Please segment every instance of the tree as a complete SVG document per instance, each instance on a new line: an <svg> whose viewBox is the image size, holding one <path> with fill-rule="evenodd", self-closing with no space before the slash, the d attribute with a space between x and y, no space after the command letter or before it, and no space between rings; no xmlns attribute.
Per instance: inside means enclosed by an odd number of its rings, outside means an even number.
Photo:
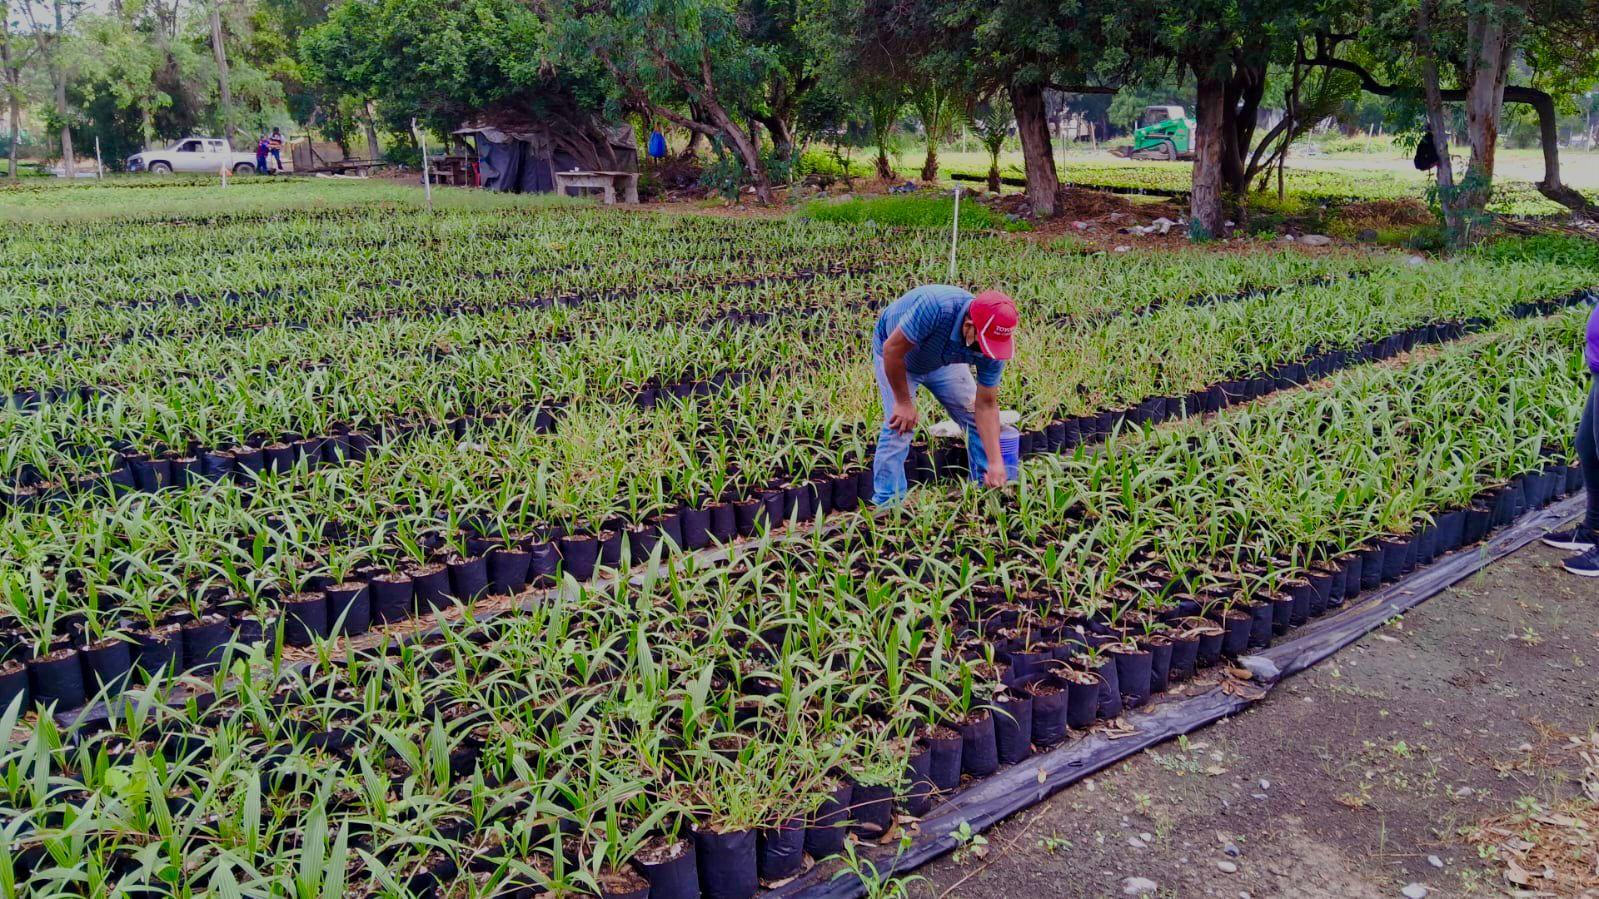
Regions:
<svg viewBox="0 0 1599 899"><path fill-rule="evenodd" d="M1113 0L1081 0L1068 4L1039 0L823 0L825 17L839 38L837 55L852 78L902 86L918 84L930 73L949 80L953 93L966 96L1005 93L1013 112L1023 152L1029 205L1035 215L1052 216L1058 207L1060 184L1051 149L1046 94L1056 91L1107 92L1143 60L1141 54L1126 51L1126 18Z"/></svg>
<svg viewBox="0 0 1599 899"><path fill-rule="evenodd" d="M8 147L8 177L14 180L20 177L17 168L21 129L22 106L25 99L22 76L22 69L32 52L15 45L8 0L0 0L0 73L6 98L9 142Z"/></svg>
<svg viewBox="0 0 1599 899"><path fill-rule="evenodd" d="M877 177L883 181L892 180L896 177L889 155L889 150L893 132L906 103L906 94L902 84L886 79L874 79L860 87L859 96L869 124L877 154L875 164Z"/></svg>
<svg viewBox="0 0 1599 899"><path fill-rule="evenodd" d="M375 146L378 117L391 133L407 135L411 118L439 133L452 131L466 119L484 114L510 121L538 122L556 146L592 168L615 168L619 163L609 143L608 125L599 114L606 101L606 77L592 57L585 68L560 66L551 21L520 0L346 0L332 10L327 20L306 30L300 38L299 74L327 107L336 104L359 111L369 124L369 143Z"/></svg>
<svg viewBox="0 0 1599 899"><path fill-rule="evenodd" d="M1438 169L1440 202L1452 237L1458 242L1468 238L1474 223L1486 218L1485 206L1491 196L1496 148L1505 101L1528 105L1538 117L1545 171L1538 190L1581 216L1599 218L1599 207L1561 182L1558 146L1558 120L1555 95L1537 85L1540 79L1564 96L1576 95L1590 86L1599 67L1599 4L1593 0L1418 0L1416 6L1353 8L1319 26L1305 63L1347 71L1358 78L1361 89L1371 94L1423 103L1431 132L1434 102L1441 123L1444 103L1466 104L1466 137L1471 154L1464 178L1456 185L1453 170ZM1532 72L1533 85L1510 84L1518 54ZM1429 96L1428 79L1437 81L1436 99Z"/></svg>
<svg viewBox="0 0 1599 899"><path fill-rule="evenodd" d="M560 41L560 62L576 70L597 60L612 79L617 102L632 111L663 120L721 142L740 162L761 204L771 202L771 187L756 135L740 122L741 114L756 111L775 62L767 50L750 38L735 0L550 0L543 6ZM680 108L687 102L707 118L703 121L684 114Z"/></svg>
<svg viewBox="0 0 1599 899"><path fill-rule="evenodd" d="M137 13L125 6L113 14L84 16L78 23L79 51L73 54L72 66L74 74L69 100L78 113L74 127L85 144L100 142L106 160L115 165L147 144L157 135L156 118L178 102L169 90L167 64L173 57L144 29Z"/></svg>
<svg viewBox="0 0 1599 899"><path fill-rule="evenodd" d="M1191 236L1202 239L1220 236L1226 228L1227 197L1242 195L1267 143L1281 133L1269 134L1257 146L1255 132L1272 65L1292 62L1296 41L1319 6L1307 0L1198 0L1180 5L1149 1L1129 5L1127 29L1135 35L1133 43L1149 45L1152 56L1174 65L1180 77L1185 72L1194 77L1196 130L1189 224Z"/></svg>
<svg viewBox="0 0 1599 899"><path fill-rule="evenodd" d="M862 0L883 4L924 71L966 71L964 93L987 96L1003 90L1013 111L1024 160L1028 205L1035 216L1053 216L1058 207L1061 184L1052 153L1047 92L1101 93L1114 90L1150 61L1139 43L1138 21L1125 3L1114 0L1076 0L1067 4L1048 0Z"/></svg>
<svg viewBox="0 0 1599 899"><path fill-rule="evenodd" d="M806 5L796 0L743 0L742 20L744 32L752 45L768 55L772 63L767 67L765 81L754 111L754 117L772 137L774 155L782 161L793 157L797 138L796 129L801 107L809 93L820 83L821 64L818 48L809 43L805 25Z"/></svg>
<svg viewBox="0 0 1599 899"><path fill-rule="evenodd" d="M21 0L22 7L29 21L30 30L35 40L37 55L46 65L51 81L54 104L53 117L58 128L64 177L75 177L76 163L71 131L71 111L68 101L68 89L72 75L67 62L69 29L75 21L81 8L75 0ZM47 6L42 12L35 9L37 2Z"/></svg>
<svg viewBox="0 0 1599 899"><path fill-rule="evenodd" d="M897 177L890 157L891 141L909 97L909 86L917 76L916 66L921 62L900 23L902 14L915 19L915 11L901 9L881 0L822 0L814 5L806 21L810 34L808 43L818 55L817 69L826 84L861 113L876 149L875 170L879 180L891 180Z"/></svg>
<svg viewBox="0 0 1599 899"><path fill-rule="evenodd" d="M1001 178L999 166L999 156L1013 122L1013 115L1007 97L1002 93L995 94L977 104L968 117L968 124L989 155L990 164L987 176L987 187L990 192L997 193L1001 190Z"/></svg>
<svg viewBox="0 0 1599 899"><path fill-rule="evenodd" d="M235 128L232 96L220 5L222 0L209 0L208 11L210 42L216 63L220 93L221 111L225 135L231 146L235 138Z"/></svg>
<svg viewBox="0 0 1599 899"><path fill-rule="evenodd" d="M401 93L401 84L394 79L396 60L386 52L387 41L398 23L387 17L390 13L403 14L407 11L390 4L368 0L349 0L335 8L326 21L305 30L300 37L300 72L305 79L319 87L327 103L338 105L341 97L350 99L365 132L368 159L379 158L379 146L374 95L385 92ZM418 64L430 61L449 72L449 57L442 58L422 47L406 46L406 55L416 54ZM425 110L422 117L432 119Z"/></svg>
<svg viewBox="0 0 1599 899"><path fill-rule="evenodd" d="M961 105L958 83L944 72L927 73L912 90L910 102L922 124L926 146L924 163L920 173L922 182L935 182L938 172L937 148L940 142L950 139Z"/></svg>

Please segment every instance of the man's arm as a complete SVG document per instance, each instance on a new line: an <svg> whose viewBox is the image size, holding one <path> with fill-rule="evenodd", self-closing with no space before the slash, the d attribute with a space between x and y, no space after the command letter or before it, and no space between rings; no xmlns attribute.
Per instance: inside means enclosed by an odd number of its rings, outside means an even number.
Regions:
<svg viewBox="0 0 1599 899"><path fill-rule="evenodd" d="M918 420L918 415L909 386L905 363L906 355L916 346L904 333L901 328L896 327L884 344L882 354L884 370L893 396L893 410L886 425L899 433L907 433L914 429ZM994 436L997 444L997 426Z"/></svg>
<svg viewBox="0 0 1599 899"><path fill-rule="evenodd" d="M998 388L978 385L974 405L975 423L988 463L984 478L985 487L1004 487L1008 482L1008 473L1002 457L999 435L1000 431Z"/></svg>

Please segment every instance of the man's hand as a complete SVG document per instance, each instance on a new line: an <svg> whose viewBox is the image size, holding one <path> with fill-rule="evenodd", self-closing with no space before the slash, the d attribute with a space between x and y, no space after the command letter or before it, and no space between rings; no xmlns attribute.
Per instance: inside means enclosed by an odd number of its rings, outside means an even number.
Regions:
<svg viewBox="0 0 1599 899"><path fill-rule="evenodd" d="M998 467L991 465L984 472L984 485L989 488L1004 488L1009 484L1008 471L1001 463Z"/></svg>
<svg viewBox="0 0 1599 899"><path fill-rule="evenodd" d="M917 426L919 415L914 402L905 402L895 401L893 411L887 422L888 427L901 434L909 433Z"/></svg>

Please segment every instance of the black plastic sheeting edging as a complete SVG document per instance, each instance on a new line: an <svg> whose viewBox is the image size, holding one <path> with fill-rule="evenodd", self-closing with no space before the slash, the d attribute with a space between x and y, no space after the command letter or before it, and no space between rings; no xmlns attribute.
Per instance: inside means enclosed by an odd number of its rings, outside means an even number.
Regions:
<svg viewBox="0 0 1599 899"><path fill-rule="evenodd" d="M1272 688L1284 678L1302 672L1495 561L1530 544L1550 530L1579 516L1586 500L1580 494L1529 513L1482 544L1457 551L1358 600L1338 612L1304 628L1297 637L1238 660L1255 674L1249 684L1263 688L1250 696L1229 692L1218 685L1195 695L1152 702L1145 711L1125 712L1122 720L1138 728L1134 734L1112 740L1103 734L1091 734L1059 749L1033 757L955 794L919 823L918 835L903 853L885 849L868 852L858 845L863 859L875 865L878 879L908 872L960 847L956 834L964 825L977 834L1022 810L1034 806L1076 782L1154 746L1236 714L1270 696ZM860 879L835 863L822 863L792 882L760 894L766 899L857 899L867 892Z"/></svg>

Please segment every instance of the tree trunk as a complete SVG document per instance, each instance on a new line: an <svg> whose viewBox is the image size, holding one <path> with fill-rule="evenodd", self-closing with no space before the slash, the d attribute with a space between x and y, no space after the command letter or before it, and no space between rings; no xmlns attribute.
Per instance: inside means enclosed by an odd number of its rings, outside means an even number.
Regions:
<svg viewBox="0 0 1599 899"><path fill-rule="evenodd" d="M221 108L226 139L231 147L235 139L236 131L234 120L228 65L220 13L220 0L212 0L209 11L211 41L218 72Z"/></svg>
<svg viewBox="0 0 1599 899"><path fill-rule="evenodd" d="M987 184L988 190L992 193L997 194L1001 192L1002 184L998 162L999 156L999 152L990 150L990 167L987 176Z"/></svg>
<svg viewBox="0 0 1599 899"><path fill-rule="evenodd" d="M1026 180L1026 193L1032 213L1040 217L1052 217L1057 211L1060 185L1052 150L1042 84L1011 82L1008 89L1022 147Z"/></svg>
<svg viewBox="0 0 1599 899"><path fill-rule="evenodd" d="M740 158L751 181L758 202L763 205L769 205L772 199L770 182L759 155L758 147L719 102L707 96L702 96L701 100L705 111L715 126L732 146L733 151Z"/></svg>
<svg viewBox="0 0 1599 899"><path fill-rule="evenodd" d="M374 102L369 99L364 102L363 122L367 144L367 153L369 161L377 161L380 157L380 151L376 126L376 115Z"/></svg>
<svg viewBox="0 0 1599 899"><path fill-rule="evenodd" d="M1235 63L1231 75L1227 80L1223 107L1224 124L1222 133L1225 141L1222 157L1224 179L1231 193L1242 196L1247 190L1251 173L1248 167L1259 108L1265 90L1267 69L1264 63Z"/></svg>
<svg viewBox="0 0 1599 899"><path fill-rule="evenodd" d="M0 0L0 66L4 72L8 114L8 131L10 138L8 154L8 178L17 179L18 144L20 139L20 68L13 62L8 3L4 0Z"/></svg>
<svg viewBox="0 0 1599 899"><path fill-rule="evenodd" d="M1191 190L1190 237L1196 240L1209 240L1222 236L1225 229L1225 215L1222 199L1224 176L1223 156L1226 150L1225 117L1226 80L1207 72L1196 72L1196 106L1197 128Z"/></svg>
<svg viewBox="0 0 1599 899"><path fill-rule="evenodd" d="M705 146L707 139L703 133L689 129L689 139L684 149L680 154L680 158L686 161L690 161L696 159Z"/></svg>
<svg viewBox="0 0 1599 899"><path fill-rule="evenodd" d="M920 173L922 182L934 182L937 178L939 169L936 139L929 135L924 163Z"/></svg>
<svg viewBox="0 0 1599 899"><path fill-rule="evenodd" d="M758 120L771 136L774 156L781 160L789 160L795 157L795 141L794 132L788 120L782 115L761 116Z"/></svg>
<svg viewBox="0 0 1599 899"><path fill-rule="evenodd" d="M8 172L11 179L16 180L19 176L17 169L18 161L20 134L20 104L14 79L8 94L8 108L9 130L11 138L9 153ZM15 72L7 73L14 77Z"/></svg>
<svg viewBox="0 0 1599 899"><path fill-rule="evenodd" d="M703 131L692 128L688 128L689 139L679 158L685 161L694 161L706 147L708 142L708 137ZM688 103L689 121L703 123L707 118L698 104L691 101Z"/></svg>
<svg viewBox="0 0 1599 899"><path fill-rule="evenodd" d="M1466 89L1467 135L1472 152L1466 177L1462 184L1462 207L1475 215L1481 215L1491 195L1497 141L1513 41L1512 29L1505 20L1505 12L1496 2L1469 14L1467 29L1468 60Z"/></svg>
<svg viewBox="0 0 1599 899"><path fill-rule="evenodd" d="M1538 116L1545 175L1537 185L1539 192L1547 198L1568 208L1576 215L1589 219L1599 219L1599 206L1590 201L1579 191L1564 185L1561 177L1558 142L1558 118L1552 97L1544 91L1532 88L1513 88L1507 88L1507 96L1532 106Z"/></svg>
<svg viewBox="0 0 1599 899"><path fill-rule="evenodd" d="M63 175L70 179L76 177L76 163L70 126L67 124L69 113L66 90L66 73L58 68L55 73L54 94L57 115L63 123L60 129L60 138Z"/></svg>
<svg viewBox="0 0 1599 899"><path fill-rule="evenodd" d="M1437 64L1430 39L1432 11L1435 0L1421 0L1418 9L1417 45L1421 52L1425 105L1428 128L1438 155L1436 170L1439 203L1444 215L1447 239L1452 246L1457 246L1468 239L1455 188L1452 166L1444 123L1442 94L1438 83Z"/></svg>

